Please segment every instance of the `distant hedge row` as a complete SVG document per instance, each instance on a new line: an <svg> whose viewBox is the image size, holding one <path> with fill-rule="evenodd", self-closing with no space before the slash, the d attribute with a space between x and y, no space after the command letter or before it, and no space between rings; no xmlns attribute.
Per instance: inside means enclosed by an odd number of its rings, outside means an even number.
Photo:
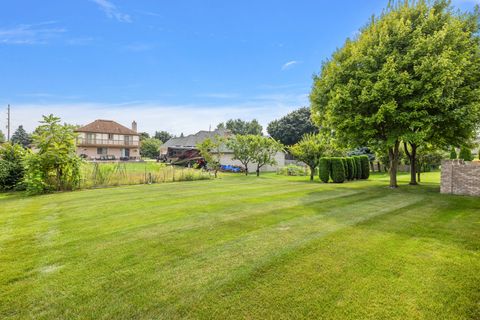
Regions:
<svg viewBox="0 0 480 320"><path fill-rule="evenodd" d="M333 157L327 158L325 157L320 159L319 170L319 176L321 181L327 183L331 180L335 183L342 183L346 180L364 179L368 179L370 173L369 158L365 154L360 156L344 157Z"/></svg>

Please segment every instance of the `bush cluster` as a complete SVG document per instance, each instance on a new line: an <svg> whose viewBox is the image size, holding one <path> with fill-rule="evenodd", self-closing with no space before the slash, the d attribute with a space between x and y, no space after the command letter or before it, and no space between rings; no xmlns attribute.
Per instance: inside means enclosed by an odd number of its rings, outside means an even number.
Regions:
<svg viewBox="0 0 480 320"><path fill-rule="evenodd" d="M290 176L307 176L308 174L306 167L299 166L297 165L291 164L277 170L277 174L279 175Z"/></svg>
<svg viewBox="0 0 480 320"><path fill-rule="evenodd" d="M330 178L334 183L342 183L348 180L368 179L370 173L369 158L365 154L360 156L344 157L333 157L329 158L325 157L320 159L319 170L319 176L321 181L325 183L329 182Z"/></svg>

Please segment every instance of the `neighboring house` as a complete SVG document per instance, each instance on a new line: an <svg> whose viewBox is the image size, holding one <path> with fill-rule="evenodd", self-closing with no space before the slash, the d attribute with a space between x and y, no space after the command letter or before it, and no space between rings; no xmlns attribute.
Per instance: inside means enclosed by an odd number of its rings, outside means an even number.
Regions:
<svg viewBox="0 0 480 320"><path fill-rule="evenodd" d="M195 151L197 151L196 146L208 138L213 138L216 136L220 136L226 138L234 136L229 130L223 129L218 129L214 131L199 131L198 133L182 137L176 137L169 140L160 147L160 157L168 161L178 158L179 153L194 157L198 155ZM220 161L221 165L229 165L243 167L243 165L238 160L234 160L232 151L224 146L221 151L221 156ZM276 171L277 168L285 166L285 152L279 152L275 155L275 159L278 165L272 166L265 166L261 168L261 171ZM250 163L248 170L253 173L256 169L256 163Z"/></svg>
<svg viewBox="0 0 480 320"><path fill-rule="evenodd" d="M77 154L82 156L90 160L136 160L140 159L140 136L137 132L137 125L135 121L132 122L132 129L128 128L112 120L94 120L96 121L74 130L78 133L77 142Z"/></svg>

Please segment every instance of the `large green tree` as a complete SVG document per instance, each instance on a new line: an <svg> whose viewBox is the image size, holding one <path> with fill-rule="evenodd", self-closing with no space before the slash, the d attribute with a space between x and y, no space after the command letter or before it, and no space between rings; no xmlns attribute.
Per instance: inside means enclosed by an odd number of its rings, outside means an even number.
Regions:
<svg viewBox="0 0 480 320"><path fill-rule="evenodd" d="M217 129L228 129L232 134L239 135L262 135L263 128L255 118L251 121L247 121L240 119L230 119L225 123L221 123L217 125Z"/></svg>
<svg viewBox="0 0 480 320"><path fill-rule="evenodd" d="M26 154L25 150L21 145L17 144L8 143L4 143L0 148L0 190L4 190L21 189L22 185L22 181L24 174L24 159Z"/></svg>
<svg viewBox="0 0 480 320"><path fill-rule="evenodd" d="M23 125L20 125L14 133L11 138L11 142L15 144L19 144L23 146L24 148L28 147L31 143L32 142L31 135L27 133L23 127Z"/></svg>
<svg viewBox="0 0 480 320"><path fill-rule="evenodd" d="M320 74L315 76L313 88L310 96L314 121L319 125L333 129L337 138L353 145L365 145L372 143L387 151L389 156L390 187L397 188L397 172L400 144L404 141L409 145L411 157L412 149L429 142L439 145L459 145L472 138L473 133L480 120L480 56L478 30L479 11L462 14L453 11L448 0L429 1L411 1L391 2L386 10L377 18L373 18L355 39L346 41L345 45L334 53L331 59L324 64ZM412 170L412 180L414 180L416 170ZM414 167L416 160L410 161Z"/></svg>
<svg viewBox="0 0 480 320"><path fill-rule="evenodd" d="M277 120L272 121L268 124L267 131L270 136L281 143L287 146L293 145L300 141L305 134L313 133L317 133L318 129L311 120L311 113L310 108L304 107L292 112Z"/></svg>

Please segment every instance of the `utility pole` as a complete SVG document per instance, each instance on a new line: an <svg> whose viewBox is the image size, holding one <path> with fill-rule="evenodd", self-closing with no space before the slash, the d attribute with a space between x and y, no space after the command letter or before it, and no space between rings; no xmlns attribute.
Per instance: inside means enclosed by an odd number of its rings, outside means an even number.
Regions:
<svg viewBox="0 0 480 320"><path fill-rule="evenodd" d="M7 113L7 141L10 141L10 126L11 128L10 123L10 104L8 104Z"/></svg>

